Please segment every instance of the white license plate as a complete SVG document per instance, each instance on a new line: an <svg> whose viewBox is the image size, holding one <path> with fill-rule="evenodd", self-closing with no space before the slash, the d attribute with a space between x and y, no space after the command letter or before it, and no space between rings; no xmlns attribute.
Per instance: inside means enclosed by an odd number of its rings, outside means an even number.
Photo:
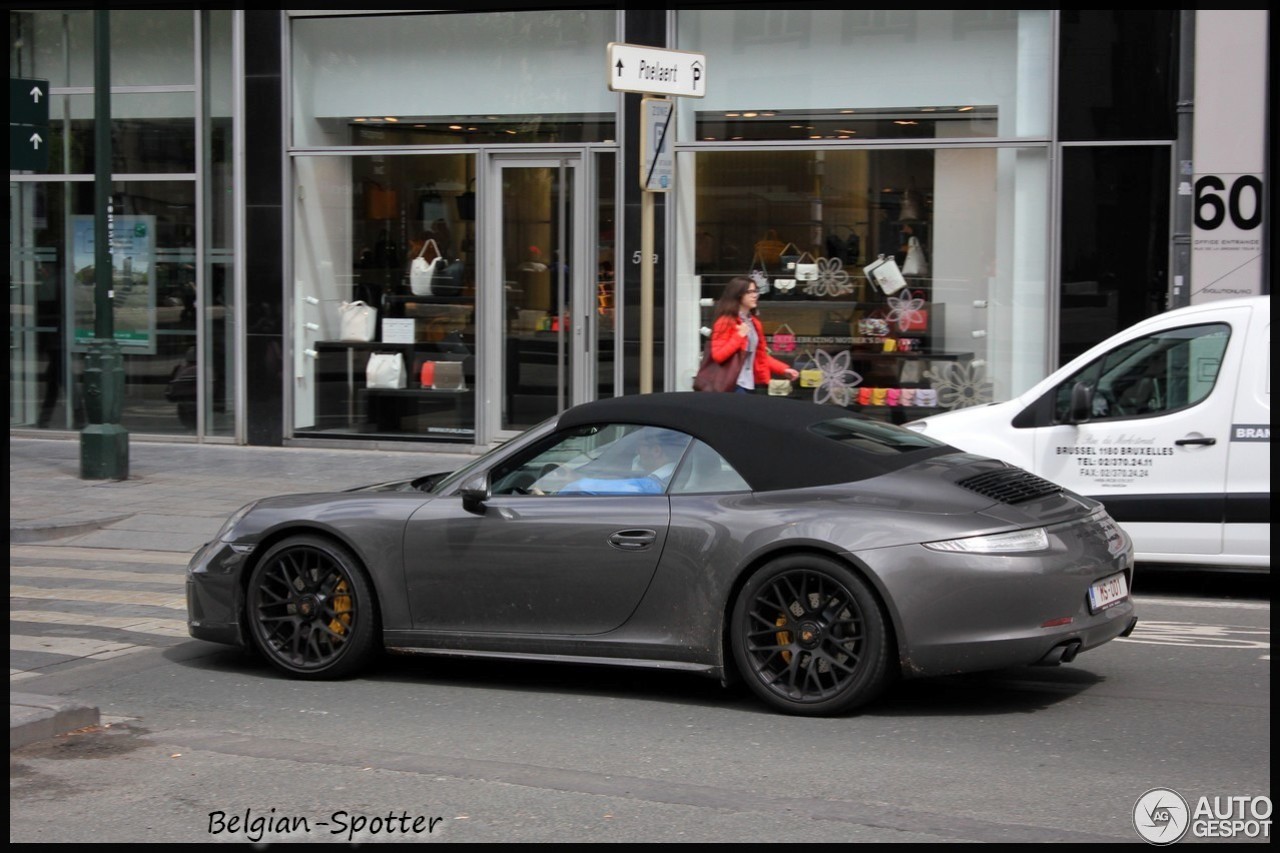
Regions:
<svg viewBox="0 0 1280 853"><path fill-rule="evenodd" d="M1093 583L1089 590L1089 602L1091 612L1096 613L1124 600L1128 597L1127 582L1124 573L1118 573Z"/></svg>

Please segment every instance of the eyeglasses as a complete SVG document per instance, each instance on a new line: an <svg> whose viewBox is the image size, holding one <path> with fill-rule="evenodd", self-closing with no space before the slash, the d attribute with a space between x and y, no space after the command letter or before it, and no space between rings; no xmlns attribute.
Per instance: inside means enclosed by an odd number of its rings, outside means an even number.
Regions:
<svg viewBox="0 0 1280 853"><path fill-rule="evenodd" d="M748 295L754 294L758 294L759 290L756 288L749 288L745 293Z"/></svg>

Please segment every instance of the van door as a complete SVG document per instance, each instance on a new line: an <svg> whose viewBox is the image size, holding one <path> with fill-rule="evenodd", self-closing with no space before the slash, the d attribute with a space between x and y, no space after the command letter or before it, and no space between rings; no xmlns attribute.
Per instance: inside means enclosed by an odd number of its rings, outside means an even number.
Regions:
<svg viewBox="0 0 1280 853"><path fill-rule="evenodd" d="M1228 453L1231 446L1231 416L1250 312L1246 306L1206 315L1192 324L1156 330L1125 340L1056 385L1014 421L1016 426L1032 428L1037 472L1077 492L1102 500L1110 513L1134 537L1137 550L1155 562L1164 554L1218 555L1222 550L1226 505Z"/></svg>
<svg viewBox="0 0 1280 853"><path fill-rule="evenodd" d="M1223 551L1233 565L1253 567L1270 567L1270 422L1270 311L1254 310L1235 398L1227 473L1227 501Z"/></svg>

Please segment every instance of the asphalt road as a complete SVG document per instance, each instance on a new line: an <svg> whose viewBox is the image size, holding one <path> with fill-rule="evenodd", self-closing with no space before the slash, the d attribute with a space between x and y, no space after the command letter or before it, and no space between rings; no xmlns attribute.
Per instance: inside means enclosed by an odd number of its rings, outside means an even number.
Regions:
<svg viewBox="0 0 1280 853"><path fill-rule="evenodd" d="M120 842L160 841L747 842L1135 842L1134 804L1149 789L1166 786L1187 798L1270 795L1269 593L1263 581L1187 572L1136 583L1140 627L1131 638L1082 654L1073 664L903 683L859 716L807 720L773 715L745 692L685 673L395 656L355 680L327 684L284 679L252 656L186 638L180 601L183 552L39 546L11 546L11 686L95 704L102 724L11 751L11 841Z"/></svg>

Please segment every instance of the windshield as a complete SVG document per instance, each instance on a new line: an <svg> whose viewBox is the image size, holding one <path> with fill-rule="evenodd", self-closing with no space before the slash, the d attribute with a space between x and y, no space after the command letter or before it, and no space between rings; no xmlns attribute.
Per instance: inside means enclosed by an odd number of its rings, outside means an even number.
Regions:
<svg viewBox="0 0 1280 853"><path fill-rule="evenodd" d="M504 452L514 443L522 444L534 441L552 429L559 418L558 414L531 428L507 443L492 449L466 465L454 471L429 488L429 493L438 495L448 493L459 483L463 481L472 473L485 468L492 464L492 456L500 450Z"/></svg>

